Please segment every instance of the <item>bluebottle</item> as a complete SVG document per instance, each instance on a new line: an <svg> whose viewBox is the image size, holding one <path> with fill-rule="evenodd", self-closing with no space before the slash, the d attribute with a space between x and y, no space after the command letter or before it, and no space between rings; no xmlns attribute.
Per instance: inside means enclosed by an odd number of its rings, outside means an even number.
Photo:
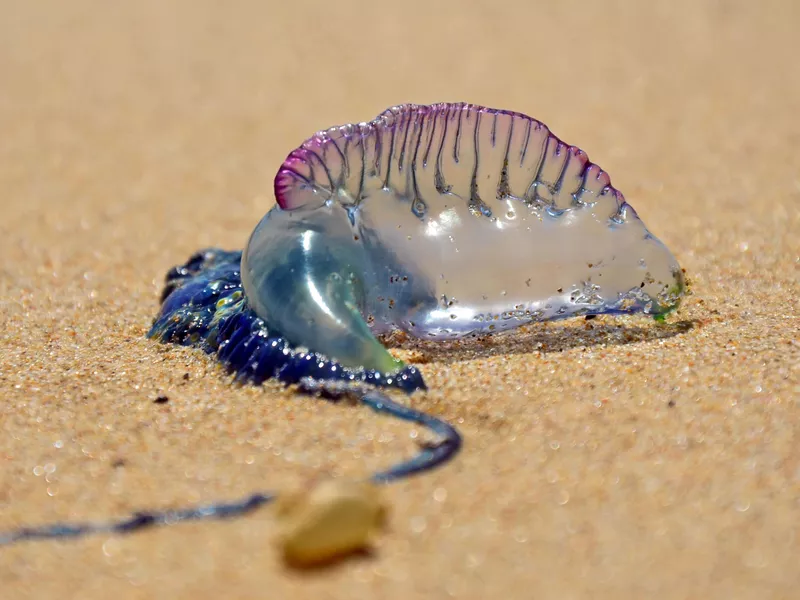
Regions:
<svg viewBox="0 0 800 600"><path fill-rule="evenodd" d="M396 388L409 393L426 387L419 370L393 357L377 337L397 330L424 340L448 340L509 330L528 323L585 315L646 313L660 319L678 307L687 287L683 272L673 254L650 231L603 171L580 149L562 142L542 123L523 114L462 103L443 103L426 106L410 104L391 107L371 121L320 130L287 156L273 181L276 203L259 222L242 252L205 248L167 274L161 309L147 336L163 342L200 347L212 354L241 381L259 384L269 379L297 385L297 390L336 400L347 394L376 411L418 423L434 431L440 442L424 447L418 455L371 477L384 483L436 467L457 454L462 438L451 425L391 399L379 388ZM119 523L45 526L0 536L0 544L23 539L75 536L98 531L125 531L191 519L237 516L270 501L274 495L258 493L240 501L184 510L138 514Z"/></svg>

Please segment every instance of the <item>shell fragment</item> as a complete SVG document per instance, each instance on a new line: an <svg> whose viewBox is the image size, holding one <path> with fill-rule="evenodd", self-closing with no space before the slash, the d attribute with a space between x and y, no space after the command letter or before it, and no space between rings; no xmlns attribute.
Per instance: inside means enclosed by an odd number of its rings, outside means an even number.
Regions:
<svg viewBox="0 0 800 600"><path fill-rule="evenodd" d="M368 547L373 537L381 528L385 520L386 508L375 485L364 482L328 480L304 490L282 496L276 506L277 517L280 523L280 529L276 540L286 562L292 566L307 567L328 563Z"/></svg>

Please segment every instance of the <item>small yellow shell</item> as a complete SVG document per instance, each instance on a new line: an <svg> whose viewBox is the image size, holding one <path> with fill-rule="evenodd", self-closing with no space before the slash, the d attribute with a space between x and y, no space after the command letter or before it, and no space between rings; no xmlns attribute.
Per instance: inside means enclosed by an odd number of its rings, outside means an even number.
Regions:
<svg viewBox="0 0 800 600"><path fill-rule="evenodd" d="M276 511L280 526L277 542L286 562L297 567L311 566L332 561L367 547L371 539L385 521L386 507L375 484L364 482L327 480L304 490L281 496L276 505Z"/></svg>

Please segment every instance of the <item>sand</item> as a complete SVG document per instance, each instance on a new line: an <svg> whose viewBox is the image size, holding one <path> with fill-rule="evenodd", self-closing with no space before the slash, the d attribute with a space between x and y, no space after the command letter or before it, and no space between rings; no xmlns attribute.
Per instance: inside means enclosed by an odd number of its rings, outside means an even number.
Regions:
<svg viewBox="0 0 800 600"><path fill-rule="evenodd" d="M284 156L318 128L366 119L399 102L466 101L530 113L603 166L656 235L672 248L693 283L693 294L664 327L644 317L547 324L480 343L398 352L418 356L431 391L407 400L458 425L466 440L462 453L447 467L384 489L392 508L389 530L372 553L311 574L286 570L271 543L275 527L269 508L235 521L186 524L129 535L17 544L0 550L0 598L171 598L797 598L800 575L800 347L800 70L797 65L800 6L795 2L679 2L441 3L140 1L128 2L1 2L0 49L0 530L55 521L118 518L141 508L173 507L290 487L318 474L357 478L415 452L415 428L361 410L298 397L275 386L235 388L210 358L195 350L161 346L145 339L166 269L205 245L239 248L272 202L271 179Z"/></svg>

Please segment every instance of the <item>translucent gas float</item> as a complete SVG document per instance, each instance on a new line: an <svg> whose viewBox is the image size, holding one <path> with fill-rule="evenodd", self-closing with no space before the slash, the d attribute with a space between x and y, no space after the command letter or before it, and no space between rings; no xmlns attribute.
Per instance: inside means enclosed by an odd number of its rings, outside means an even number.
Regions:
<svg viewBox="0 0 800 600"><path fill-rule="evenodd" d="M404 368L373 336L398 329L418 338L440 340L507 330L528 323L572 316L643 312L661 316L676 308L685 289L683 273L673 254L648 229L602 169L590 162L584 152L557 139L544 124L522 114L459 103L395 106L370 122L340 126L317 133L289 155L275 177L276 204L255 228L242 257L241 278L248 307L293 345L310 348L348 367L395 374Z"/></svg>

